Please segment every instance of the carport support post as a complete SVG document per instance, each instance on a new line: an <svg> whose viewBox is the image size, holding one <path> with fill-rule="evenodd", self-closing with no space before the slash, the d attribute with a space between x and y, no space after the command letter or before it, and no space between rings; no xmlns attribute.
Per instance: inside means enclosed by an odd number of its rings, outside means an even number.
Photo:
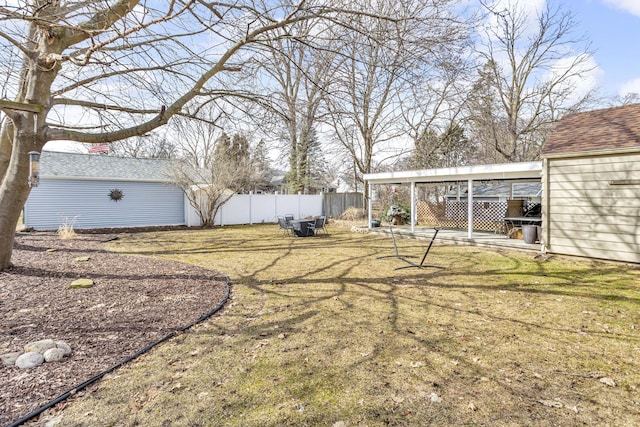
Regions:
<svg viewBox="0 0 640 427"><path fill-rule="evenodd" d="M416 186L414 181L413 180L410 184L411 204L411 212L410 216L411 226L411 233L415 233L415 226L417 222L416 213Z"/></svg>
<svg viewBox="0 0 640 427"><path fill-rule="evenodd" d="M469 178L468 183L468 235L468 239L473 239L473 180Z"/></svg>
<svg viewBox="0 0 640 427"><path fill-rule="evenodd" d="M368 228L372 228L372 219L373 221L372 214L372 210L373 186L370 182L368 185L368 198L367 202L368 216Z"/></svg>

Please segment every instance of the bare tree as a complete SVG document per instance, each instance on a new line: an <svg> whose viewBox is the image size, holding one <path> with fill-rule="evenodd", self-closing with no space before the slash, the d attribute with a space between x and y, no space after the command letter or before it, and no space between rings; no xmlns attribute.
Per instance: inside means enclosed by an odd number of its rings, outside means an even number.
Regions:
<svg viewBox="0 0 640 427"><path fill-rule="evenodd" d="M331 79L338 47L335 41L325 38L328 31L326 24L317 21L297 23L295 27L296 37L280 38L270 45L271 55L262 65L267 73L271 75L272 91L269 104L269 110L276 113L275 117L280 125L286 145L284 152L288 157L289 171L286 179L291 193L309 192L308 178L311 165L308 162L311 140L314 136L314 130L319 121L319 109L326 89ZM313 33L313 45L310 41Z"/></svg>
<svg viewBox="0 0 640 427"><path fill-rule="evenodd" d="M252 168L249 156L238 156L238 142L243 138L235 134L233 139L228 137L224 132L210 145L208 139L211 134L203 129L213 126L199 122L199 126L192 127L201 131L191 132L187 136L190 140L197 139L206 143L202 145L213 149L209 152L203 153L199 160L202 164L194 163L194 157L187 156L175 162L170 172L170 177L173 182L182 189L190 204L198 213L202 227L213 227L218 210L236 194L251 188L251 180Z"/></svg>
<svg viewBox="0 0 640 427"><path fill-rule="evenodd" d="M385 0L373 3L371 15L356 17L352 25L362 31L345 30L335 38L345 41L344 50L346 57L333 75L334 80L326 100L331 124L335 131L335 138L347 155L357 182L363 174L373 172L375 164L398 158L400 141L406 138L407 131L403 123L403 111L401 107L412 95L420 92L416 85L433 75L435 69L443 64L448 54L447 49L456 50L458 43L466 36L464 24L454 16L452 6L455 2L444 0L425 2L419 0L403 2ZM398 19L390 20L379 17L389 16L391 10Z"/></svg>
<svg viewBox="0 0 640 427"><path fill-rule="evenodd" d="M589 99L590 93L584 94L576 99L575 84L591 70L589 49L583 38L574 35L576 25L570 12L546 5L532 20L519 2L507 2L508 8L502 9L492 6L486 6L491 18L484 37L485 42L479 52L483 62L469 105L473 122L475 136L494 150L504 161L524 161L538 158L541 146L553 123L568 111L578 110Z"/></svg>
<svg viewBox="0 0 640 427"><path fill-rule="evenodd" d="M166 134L162 135L155 133L151 133L144 136L139 136L125 140L113 142L109 146L109 154L123 157L146 158L173 159L179 157L179 148L177 142L171 139Z"/></svg>
<svg viewBox="0 0 640 427"><path fill-rule="evenodd" d="M436 75L423 75L418 84L409 88L410 93L400 105L407 132L414 145L410 163L411 167L418 168L431 168L457 166L465 164L472 160L474 147L467 139L463 137L466 118L464 106L468 95L468 86L469 76L472 66L461 57L456 58L452 53L446 60L452 65L442 67Z"/></svg>
<svg viewBox="0 0 640 427"><path fill-rule="evenodd" d="M4 94L15 101L1 101L0 108L9 120L3 120L0 135L0 270L9 267L16 226L22 208L28 196L29 151L41 151L46 142L60 140L94 143L111 142L144 135L165 124L173 116L183 114L187 106L194 111L207 102L232 96L251 97L250 93L237 90L226 81L229 75L242 71L245 65L259 55L264 44L283 36L282 30L304 21L327 20L338 26L347 10L334 6L330 0L301 0L292 2L243 0L219 3L200 0L170 0L163 2L147 0L97 0L93 1L3 0L0 4L0 18L3 23L0 33L0 68L6 79Z"/></svg>

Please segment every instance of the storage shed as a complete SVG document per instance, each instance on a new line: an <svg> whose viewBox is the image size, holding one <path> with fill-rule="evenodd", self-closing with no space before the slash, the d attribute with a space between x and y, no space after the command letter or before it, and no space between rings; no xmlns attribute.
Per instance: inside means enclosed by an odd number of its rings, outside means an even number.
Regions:
<svg viewBox="0 0 640 427"><path fill-rule="evenodd" d="M181 225L185 223L185 211L188 207L181 189L171 183L168 174L170 160L125 158L110 156L52 152L44 151L41 156L40 175L40 185L32 189L24 209L24 224L37 230L54 230L63 224L72 225L75 229Z"/></svg>
<svg viewBox="0 0 640 427"><path fill-rule="evenodd" d="M545 245L547 252L629 262L640 263L640 104L624 106L573 114L565 117L559 122L543 147L543 225Z"/></svg>

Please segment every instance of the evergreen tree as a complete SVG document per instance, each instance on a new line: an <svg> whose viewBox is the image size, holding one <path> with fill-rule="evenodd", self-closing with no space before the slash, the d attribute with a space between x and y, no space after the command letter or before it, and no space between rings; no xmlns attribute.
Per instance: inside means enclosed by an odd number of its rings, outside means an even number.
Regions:
<svg viewBox="0 0 640 427"><path fill-rule="evenodd" d="M415 142L415 147L414 156L410 166L421 169L426 168L453 167L468 164L473 157L475 152L475 148L466 136L464 128L456 123L451 123L445 131L440 133L432 129L427 129L423 133Z"/></svg>
<svg viewBox="0 0 640 427"><path fill-rule="evenodd" d="M260 140L253 150L251 156L251 160L254 189L256 191L263 191L269 188L270 181L273 174L267 154L267 148L264 141Z"/></svg>
<svg viewBox="0 0 640 427"><path fill-rule="evenodd" d="M215 145L213 159L212 158L213 163L223 162L227 162L231 160L232 156L232 146L231 139L227 133L223 131L221 135L217 139ZM210 164L206 166L211 166Z"/></svg>
<svg viewBox="0 0 640 427"><path fill-rule="evenodd" d="M309 141L307 153L307 163L305 185L308 193L314 194L329 186L329 165L324 155L324 154L320 143L314 131Z"/></svg>

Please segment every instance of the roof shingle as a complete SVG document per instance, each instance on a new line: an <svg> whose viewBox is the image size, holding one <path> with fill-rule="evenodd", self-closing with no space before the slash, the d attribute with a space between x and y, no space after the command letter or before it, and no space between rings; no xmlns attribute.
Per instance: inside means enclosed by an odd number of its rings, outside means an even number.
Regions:
<svg viewBox="0 0 640 427"><path fill-rule="evenodd" d="M542 156L547 157L565 154L592 153L638 148L640 151L640 104L633 104L624 106L571 114L561 119L545 143L542 149Z"/></svg>
<svg viewBox="0 0 640 427"><path fill-rule="evenodd" d="M41 157L40 174L44 177L86 178L101 179L148 181L170 181L169 172L171 161L162 159L127 158L103 155L70 153L43 151Z"/></svg>

